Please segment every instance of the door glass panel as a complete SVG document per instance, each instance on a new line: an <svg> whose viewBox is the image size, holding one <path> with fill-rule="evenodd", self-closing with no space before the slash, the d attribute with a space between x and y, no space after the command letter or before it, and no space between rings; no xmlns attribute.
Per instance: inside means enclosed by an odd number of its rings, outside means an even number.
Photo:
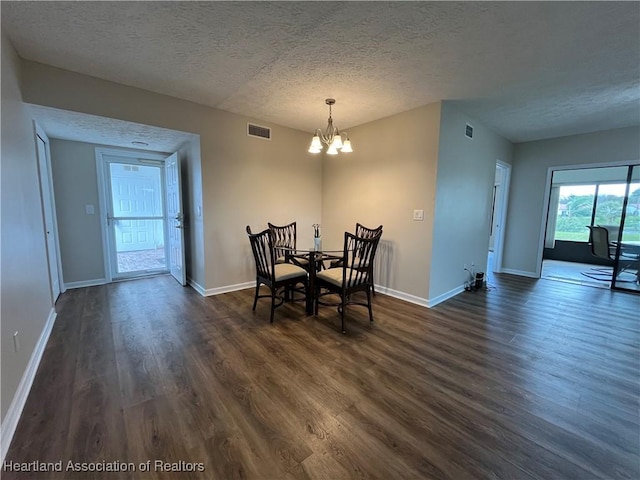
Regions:
<svg viewBox="0 0 640 480"><path fill-rule="evenodd" d="M617 289L621 289L640 292L640 165L632 166L631 179L629 186L627 203L622 216L623 223L621 241L619 247L616 252L615 278L612 286Z"/></svg>
<svg viewBox="0 0 640 480"><path fill-rule="evenodd" d="M161 166L110 162L109 167L112 213L110 222L112 239L115 246L115 257L112 261L115 267L115 273L120 278L158 271L166 271L167 265L165 243L165 225Z"/></svg>
<svg viewBox="0 0 640 480"><path fill-rule="evenodd" d="M136 165L117 163L110 163L113 217L163 217L163 207L161 185L161 169L156 166Z"/></svg>
<svg viewBox="0 0 640 480"><path fill-rule="evenodd" d="M618 237L619 228L621 221L624 199L626 191L626 183L618 183L614 184L603 184L599 186L595 212L594 225L605 226L609 232L609 241L617 241Z"/></svg>

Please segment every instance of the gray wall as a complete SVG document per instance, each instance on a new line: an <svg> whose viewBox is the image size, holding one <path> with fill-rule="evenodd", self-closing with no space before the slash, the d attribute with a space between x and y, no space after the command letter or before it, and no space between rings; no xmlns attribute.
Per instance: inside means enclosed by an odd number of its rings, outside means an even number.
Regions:
<svg viewBox="0 0 640 480"><path fill-rule="evenodd" d="M541 231L542 219L547 216L544 210L546 176L549 168L573 165L603 164L611 162L636 161L640 160L640 127L631 127L619 129L524 143L515 145L505 237L503 264L503 271L536 276L540 260L538 254L544 231Z"/></svg>
<svg viewBox="0 0 640 480"><path fill-rule="evenodd" d="M2 137L1 152L1 207L0 224L1 246L0 250L1 272L0 286L2 330L0 355L2 385L0 403L3 428L6 428L5 416L48 318L53 314L53 308L50 289L44 227L39 186L34 130L31 118L22 101L19 85L19 58L5 37L1 40L1 101L2 107L1 130ZM12 336L15 331L19 331L20 347L19 352L14 352Z"/></svg>
<svg viewBox="0 0 640 480"><path fill-rule="evenodd" d="M469 275L463 268L464 264L475 263L475 271L485 272L489 246L492 192L495 180L496 160L511 163L513 147L510 142L496 134L454 107L449 102L443 102L441 116L432 252L429 296L432 300L460 288ZM473 139L464 136L467 122L474 127Z"/></svg>
<svg viewBox="0 0 640 480"><path fill-rule="evenodd" d="M64 284L104 280L105 276L103 256L103 245L101 231L95 156L95 145L55 139L50 139L52 173L55 196L56 212ZM95 206L95 215L88 215L84 209L87 204Z"/></svg>

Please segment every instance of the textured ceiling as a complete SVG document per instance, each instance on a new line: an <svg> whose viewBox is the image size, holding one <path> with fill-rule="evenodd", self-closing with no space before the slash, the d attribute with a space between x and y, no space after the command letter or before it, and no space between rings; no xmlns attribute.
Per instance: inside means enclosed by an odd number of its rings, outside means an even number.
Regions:
<svg viewBox="0 0 640 480"><path fill-rule="evenodd" d="M517 142L640 124L640 2L80 2L1 2L2 29L23 58L180 98L309 132L326 125L327 111L324 98L337 98L333 119L341 130L443 99L455 101L459 108L510 140Z"/></svg>

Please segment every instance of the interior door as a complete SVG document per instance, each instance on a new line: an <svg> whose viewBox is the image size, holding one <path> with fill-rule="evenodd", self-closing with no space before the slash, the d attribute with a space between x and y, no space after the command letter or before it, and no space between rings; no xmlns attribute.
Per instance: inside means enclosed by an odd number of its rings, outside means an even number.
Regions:
<svg viewBox="0 0 640 480"><path fill-rule="evenodd" d="M53 200L53 193L51 185L51 178L48 159L47 160L46 137L39 131L36 136L39 173L43 214L45 229L49 273L52 301L54 304L61 292L60 278L58 264L57 244Z"/></svg>
<svg viewBox="0 0 640 480"><path fill-rule="evenodd" d="M181 190L181 174L180 163L176 152L166 159L165 164L166 197L169 253L169 268L172 276L182 285L186 285L185 255L184 244L184 219Z"/></svg>

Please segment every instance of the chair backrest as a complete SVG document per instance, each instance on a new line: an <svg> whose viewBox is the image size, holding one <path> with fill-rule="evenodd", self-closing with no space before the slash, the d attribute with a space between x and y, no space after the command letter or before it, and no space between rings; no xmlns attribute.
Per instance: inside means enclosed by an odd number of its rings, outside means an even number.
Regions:
<svg viewBox="0 0 640 480"><path fill-rule="evenodd" d="M359 237L371 238L375 236L383 230L383 226L381 225L373 229L366 227L360 223L356 223L355 235Z"/></svg>
<svg viewBox="0 0 640 480"><path fill-rule="evenodd" d="M382 232L380 229L378 233L371 237L361 237L348 232L344 233L344 245L343 258L348 260L342 264L343 272L343 287L348 288L364 284L368 284L372 285L372 268L351 268L352 265L365 265L369 266L373 264L377 248Z"/></svg>
<svg viewBox="0 0 640 480"><path fill-rule="evenodd" d="M366 227L360 223L356 223L355 236L363 238L372 238L376 236L381 235L382 233L383 226L381 225L373 229ZM362 258L362 256L359 251L357 257Z"/></svg>
<svg viewBox="0 0 640 480"><path fill-rule="evenodd" d="M254 235L251 231L250 226L246 226L246 230L248 235L255 261L257 276L272 282L275 281L275 271L274 267L275 261L275 251L274 253L272 234L269 228Z"/></svg>
<svg viewBox="0 0 640 480"><path fill-rule="evenodd" d="M273 243L275 251L275 257L280 258L285 256L285 249L295 249L297 242L297 229L295 221L287 225L279 226L269 223L268 224L269 229L272 233L273 237Z"/></svg>
<svg viewBox="0 0 640 480"><path fill-rule="evenodd" d="M612 260L610 253L609 235L607 229L603 227L599 226L587 226L591 232L591 250L593 255L597 257L603 258L608 260Z"/></svg>

